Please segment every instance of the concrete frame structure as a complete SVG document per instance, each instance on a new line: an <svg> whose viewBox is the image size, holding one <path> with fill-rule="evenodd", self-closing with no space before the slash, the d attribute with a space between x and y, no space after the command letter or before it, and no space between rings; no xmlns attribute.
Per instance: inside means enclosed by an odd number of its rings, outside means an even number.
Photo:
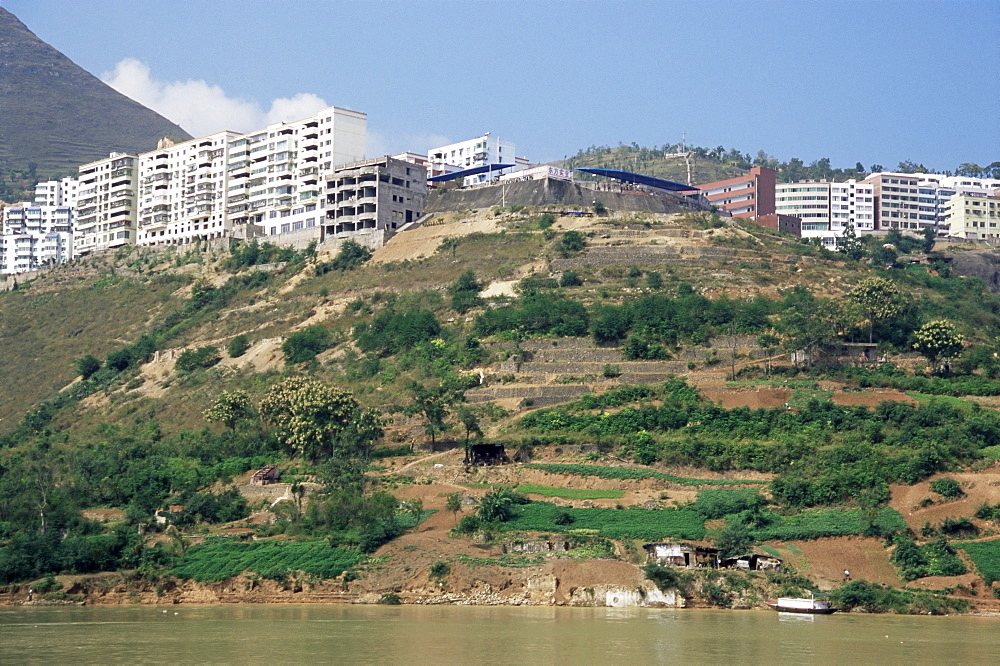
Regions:
<svg viewBox="0 0 1000 666"><path fill-rule="evenodd" d="M733 216L753 219L759 216L775 214L775 194L776 174L774 170L767 167L753 166L748 175L696 185L709 203Z"/></svg>
<svg viewBox="0 0 1000 666"><path fill-rule="evenodd" d="M801 181L794 183L780 183L775 186L775 206L778 214L798 217L801 221L801 238L820 238L825 246L831 249L836 248L838 238L842 237L848 225L852 225L857 235L869 234L875 230L873 186L868 183L850 180L842 183L823 181Z"/></svg>
<svg viewBox="0 0 1000 666"><path fill-rule="evenodd" d="M417 220L422 214L427 191L427 168L418 164L387 156L335 167L326 177L326 215L323 222L325 238L342 238L358 232L384 231L386 239L406 224Z"/></svg>
<svg viewBox="0 0 1000 666"><path fill-rule="evenodd" d="M76 219L73 232L73 256L84 256L98 251L136 243L136 203L138 191L138 156L121 153L111 153L109 157L79 166L79 183Z"/></svg>

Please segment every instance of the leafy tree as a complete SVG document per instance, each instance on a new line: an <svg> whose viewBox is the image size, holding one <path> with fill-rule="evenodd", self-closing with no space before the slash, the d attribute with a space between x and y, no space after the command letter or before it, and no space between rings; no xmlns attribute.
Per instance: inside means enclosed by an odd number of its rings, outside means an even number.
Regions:
<svg viewBox="0 0 1000 666"><path fill-rule="evenodd" d="M567 287L580 286L584 283L576 271L565 270L560 278L559 285L561 287Z"/></svg>
<svg viewBox="0 0 1000 666"><path fill-rule="evenodd" d="M571 230L564 233L556 245L556 249L564 257L581 252L586 247L586 240L583 234L575 230Z"/></svg>
<svg viewBox="0 0 1000 666"><path fill-rule="evenodd" d="M338 253L334 259L316 266L316 271L317 275L322 275L331 271L345 271L352 270L360 266L366 262L371 258L372 254L371 250L352 239L348 239L341 244Z"/></svg>
<svg viewBox="0 0 1000 666"><path fill-rule="evenodd" d="M105 362L106 366L116 371L120 372L125 370L132 365L135 361L131 348L127 347L109 353Z"/></svg>
<svg viewBox="0 0 1000 666"><path fill-rule="evenodd" d="M477 412L473 407L466 405L461 405L457 410L457 415L465 430L465 443L466 457L469 457L470 445L472 436L483 437L483 432L479 422L479 418Z"/></svg>
<svg viewBox="0 0 1000 666"><path fill-rule="evenodd" d="M175 366L178 371L185 372L192 372L197 369L212 367L222 359L216 346L206 346L191 350L186 350L178 356Z"/></svg>
<svg viewBox="0 0 1000 666"><path fill-rule="evenodd" d="M229 430L234 430L240 421L252 419L255 415L256 411L246 393L238 390L225 392L203 413L208 422L222 422Z"/></svg>
<svg viewBox="0 0 1000 666"><path fill-rule="evenodd" d="M914 340L913 348L925 356L932 365L937 366L939 360L954 358L963 350L963 338L958 332L954 325L946 320L941 319L928 322L915 331L913 335Z"/></svg>
<svg viewBox="0 0 1000 666"><path fill-rule="evenodd" d="M239 334L230 340L227 346L227 354L232 358L238 358L245 354L251 344L248 336L244 334Z"/></svg>
<svg viewBox="0 0 1000 666"><path fill-rule="evenodd" d="M101 361L92 355L89 354L74 361L74 368L85 381L87 379L101 368Z"/></svg>
<svg viewBox="0 0 1000 666"><path fill-rule="evenodd" d="M505 522L514 516L513 507L518 504L525 504L529 501L525 496L506 488L501 488L487 493L481 500L477 511L479 519L484 522Z"/></svg>
<svg viewBox="0 0 1000 666"><path fill-rule="evenodd" d="M786 296L779 326L785 339L785 344L791 351L804 350L807 354L811 366L814 350L827 344L835 337L836 331L833 325L833 319L839 312L836 304L826 299L818 299L807 289L799 285L792 289Z"/></svg>
<svg viewBox="0 0 1000 666"><path fill-rule="evenodd" d="M843 234L837 241L838 250L846 255L853 260L860 260L864 254L863 245L857 237L853 224L848 223Z"/></svg>
<svg viewBox="0 0 1000 666"><path fill-rule="evenodd" d="M454 236L443 239L437 248L436 252L445 252L450 251L453 259L455 258L456 251L461 243L462 239Z"/></svg>
<svg viewBox="0 0 1000 666"><path fill-rule="evenodd" d="M417 381L413 381L407 384L407 389L413 393L413 403L404 410L409 415L421 415L425 422L424 430L426 434L430 436L432 448L436 445L436 436L445 432L451 428L451 424L447 423L447 419L450 413L449 408L459 402L464 401L464 386L453 380L445 380L435 387L429 387Z"/></svg>
<svg viewBox="0 0 1000 666"><path fill-rule="evenodd" d="M593 202L593 209L594 213L600 216L606 215L608 211L605 205L601 201L597 200Z"/></svg>
<svg viewBox="0 0 1000 666"><path fill-rule="evenodd" d="M873 328L876 321L889 320L900 315L903 310L902 294L893 282L880 277L870 277L863 280L853 289L848 294L848 299L858 304L864 312L868 320L869 344L873 338Z"/></svg>
<svg viewBox="0 0 1000 666"><path fill-rule="evenodd" d="M480 306L483 302L479 295L483 287L476 279L474 271L470 270L462 274L449 288L449 292L451 295L451 307L458 312L463 314L476 307Z"/></svg>
<svg viewBox="0 0 1000 666"><path fill-rule="evenodd" d="M321 456L335 456L339 454L338 445L343 434L357 428L359 423L364 424L364 437L370 441L381 437L381 420L378 414L370 410L361 410L356 400L350 392L303 377L290 377L270 387L260 405L260 411L263 421L273 428L277 439L297 453L315 463Z"/></svg>
<svg viewBox="0 0 1000 666"><path fill-rule="evenodd" d="M454 492L446 495L446 500L445 509L450 512L452 512L457 526L457 516L462 510L461 492Z"/></svg>
<svg viewBox="0 0 1000 666"><path fill-rule="evenodd" d="M922 249L924 253L930 253L933 249L937 235L933 226L925 226L922 232L923 240Z"/></svg>
<svg viewBox="0 0 1000 666"><path fill-rule="evenodd" d="M737 556L745 554L753 547L756 541L747 526L740 519L734 518L727 522L726 526L719 534L713 545L720 550L720 557L724 558Z"/></svg>
<svg viewBox="0 0 1000 666"><path fill-rule="evenodd" d="M781 338L773 333L765 333L758 336L757 342L760 347L764 348L768 358L768 374L770 374L772 369L772 360L773 350L781 344Z"/></svg>
<svg viewBox="0 0 1000 666"><path fill-rule="evenodd" d="M318 354L331 346L332 342L329 331L318 323L288 335L282 345L282 351L286 358L286 364L291 365L313 360Z"/></svg>
<svg viewBox="0 0 1000 666"><path fill-rule="evenodd" d="M647 286L653 290L658 290L663 288L663 281L661 273L654 271L650 271L646 277Z"/></svg>

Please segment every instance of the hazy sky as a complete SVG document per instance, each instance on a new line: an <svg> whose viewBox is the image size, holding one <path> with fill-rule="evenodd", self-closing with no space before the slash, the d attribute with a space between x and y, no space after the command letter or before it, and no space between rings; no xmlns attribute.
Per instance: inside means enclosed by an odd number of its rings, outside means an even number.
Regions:
<svg viewBox="0 0 1000 666"><path fill-rule="evenodd" d="M559 159L589 146L635 142L647 146L679 142L684 132L689 144L767 152L783 160L829 157L836 167L912 160L943 171L966 161L987 165L1000 157L1000 0L884 1L623 2L562 0L357 2L321 0L0 0L32 31L87 70L199 136L221 129L252 130L274 119L300 118L328 104L368 113L369 155L427 148L492 132L517 143L517 153L538 162Z"/></svg>

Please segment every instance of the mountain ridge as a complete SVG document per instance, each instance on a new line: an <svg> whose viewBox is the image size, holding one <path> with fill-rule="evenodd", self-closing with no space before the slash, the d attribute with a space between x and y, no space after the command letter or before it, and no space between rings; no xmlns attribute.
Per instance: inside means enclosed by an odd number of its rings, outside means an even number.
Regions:
<svg viewBox="0 0 1000 666"><path fill-rule="evenodd" d="M32 171L39 178L75 171L77 166L106 156L113 151L136 153L155 149L157 141L164 136L185 139L192 138L183 128L115 90L82 68L56 49L39 38L13 14L0 7L0 175L15 171Z"/></svg>

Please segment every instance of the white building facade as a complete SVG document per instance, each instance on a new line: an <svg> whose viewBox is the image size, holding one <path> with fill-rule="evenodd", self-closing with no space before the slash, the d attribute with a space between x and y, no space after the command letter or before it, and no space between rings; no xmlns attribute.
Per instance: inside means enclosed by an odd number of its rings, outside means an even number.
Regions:
<svg viewBox="0 0 1000 666"><path fill-rule="evenodd" d="M995 243L1000 241L1000 188L990 196L957 192L948 202L945 220L949 228L948 236L972 240L986 241Z"/></svg>
<svg viewBox="0 0 1000 666"><path fill-rule="evenodd" d="M71 206L23 204L4 208L2 227L0 231L0 273L21 273L63 263L73 258L73 226L75 209Z"/></svg>
<svg viewBox="0 0 1000 666"><path fill-rule="evenodd" d="M65 177L60 180L53 180L37 183L35 190L34 203L38 205L51 206L76 206L79 182L75 177Z"/></svg>
<svg viewBox="0 0 1000 666"><path fill-rule="evenodd" d="M842 183L819 181L803 181L795 183L778 183L775 187L775 210L777 214L794 216L801 219L801 237L806 238L820 238L825 246L834 249L849 225L853 226L855 233L860 236L875 230L875 210L873 186L868 183L850 180Z"/></svg>
<svg viewBox="0 0 1000 666"><path fill-rule="evenodd" d="M165 145L154 151L139 156L141 177L138 243L144 245L180 244L238 235L244 236L275 235L323 225L323 174L338 165L363 158L366 145L366 114L331 106L303 120L273 124L263 129L245 134L225 131L174 145ZM246 224L254 227L253 233L247 233Z"/></svg>
<svg viewBox="0 0 1000 666"><path fill-rule="evenodd" d="M493 174L488 172L465 177L464 184L469 185L490 181L498 177L504 172L521 169L529 164L527 158L516 158L514 142L504 140L487 132L482 136L472 139L432 149L428 153L429 166L428 171L430 176L494 164L510 164L514 166Z"/></svg>
<svg viewBox="0 0 1000 666"><path fill-rule="evenodd" d="M77 215L73 231L73 256L83 256L99 251L136 243L137 156L121 153L113 153L107 158L79 166L79 185L77 197Z"/></svg>

